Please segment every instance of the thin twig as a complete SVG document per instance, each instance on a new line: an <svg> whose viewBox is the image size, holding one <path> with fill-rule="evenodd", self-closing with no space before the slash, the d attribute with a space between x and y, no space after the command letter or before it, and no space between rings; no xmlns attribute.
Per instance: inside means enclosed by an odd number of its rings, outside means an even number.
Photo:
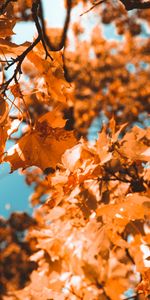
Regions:
<svg viewBox="0 0 150 300"><path fill-rule="evenodd" d="M14 106L22 115L23 113L19 107L15 104L15 98L13 101L7 96L6 99L12 104L10 105Z"/></svg>
<svg viewBox="0 0 150 300"><path fill-rule="evenodd" d="M114 171L110 169L112 168L105 166L104 168L105 172L106 172L110 173L113 177L114 179L112 180L117 180L122 182L129 183L131 184L131 180L129 180L125 178L118 177L115 172L112 172ZM119 173L119 176L123 175ZM127 175L126 173L125 175Z"/></svg>
<svg viewBox="0 0 150 300"><path fill-rule="evenodd" d="M73 286L70 286L70 290L68 287L67 290L78 298L78 299L82 300L84 298L82 297L78 295L77 296L77 292L76 294L73 288Z"/></svg>
<svg viewBox="0 0 150 300"><path fill-rule="evenodd" d="M138 293L134 295L130 296L126 298L123 298L123 300L129 300L137 297L138 295L143 294L143 292L139 292L141 293Z"/></svg>
<svg viewBox="0 0 150 300"><path fill-rule="evenodd" d="M13 62L11 61L13 60L0 60L0 63L8 63L8 64Z"/></svg>
<svg viewBox="0 0 150 300"><path fill-rule="evenodd" d="M21 55L17 56L17 58L12 60L12 61L5 69L7 70L16 63L18 63L11 78L4 82L0 87L2 91L3 94L5 94L7 88L10 83L14 80L16 84L18 82L17 77L18 74L22 75L21 67L24 60L27 55L40 41L40 37L38 36L35 40Z"/></svg>
<svg viewBox="0 0 150 300"><path fill-rule="evenodd" d="M24 97L21 90L20 91L19 83L18 85L19 93L23 102L25 109L26 115L28 122L27 122L29 125L30 127L32 123L30 114L28 108L24 99Z"/></svg>
<svg viewBox="0 0 150 300"><path fill-rule="evenodd" d="M125 298L122 299L124 300L129 300L137 297L137 293L136 295L133 295L129 297Z"/></svg>
<svg viewBox="0 0 150 300"><path fill-rule="evenodd" d="M81 14L79 15L82 16L87 13L94 9L95 7L107 1L105 0L101 0L97 2L93 5L87 10Z"/></svg>
<svg viewBox="0 0 150 300"><path fill-rule="evenodd" d="M113 176L115 177L111 177L103 176L104 177L99 177L98 180L101 181L107 181L105 182L111 181L115 181L128 182L128 183L131 181L125 181L125 180L120 178L116 176L117 177Z"/></svg>

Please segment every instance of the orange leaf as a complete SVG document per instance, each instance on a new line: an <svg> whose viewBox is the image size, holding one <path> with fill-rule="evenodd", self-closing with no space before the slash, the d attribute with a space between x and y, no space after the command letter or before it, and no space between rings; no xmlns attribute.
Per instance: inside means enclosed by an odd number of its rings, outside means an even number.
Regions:
<svg viewBox="0 0 150 300"><path fill-rule="evenodd" d="M8 115L9 107L7 103L2 99L0 99L0 161L1 161L3 153L4 153L5 145L6 141L8 137L8 133L7 131L10 127Z"/></svg>
<svg viewBox="0 0 150 300"><path fill-rule="evenodd" d="M73 132L66 131L61 128L53 128L49 126L46 120L42 122L37 122L35 129L30 130L26 135L19 139L18 143L13 146L8 152L5 161L10 162L13 171L19 168L25 168L31 166L37 166L43 170L47 168L51 167L55 168L57 163L60 162L62 154L64 153L66 149L71 148L75 144L76 140Z"/></svg>

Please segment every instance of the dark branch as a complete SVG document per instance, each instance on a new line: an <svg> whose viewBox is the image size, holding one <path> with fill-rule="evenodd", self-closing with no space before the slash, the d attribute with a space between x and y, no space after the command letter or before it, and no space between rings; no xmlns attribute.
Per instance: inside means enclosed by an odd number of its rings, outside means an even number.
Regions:
<svg viewBox="0 0 150 300"><path fill-rule="evenodd" d="M6 0L6 1L0 8L0 15L4 14L7 7L9 3L13 2L17 2L17 0Z"/></svg>
<svg viewBox="0 0 150 300"><path fill-rule="evenodd" d="M144 293L137 293L137 294L130 296L126 298L123 298L123 300L137 299L138 295L143 294Z"/></svg>
<svg viewBox="0 0 150 300"><path fill-rule="evenodd" d="M122 299L125 300L130 300L131 298L131 300L135 298L137 298L137 294L135 295L133 295L129 297Z"/></svg>
<svg viewBox="0 0 150 300"><path fill-rule="evenodd" d="M68 29L70 20L71 10L72 0L67 0L67 12L65 21L62 34L61 39L58 45L54 45L49 38L46 33L45 25L44 21L44 17L42 4L41 0L38 0L39 4L39 18L40 16L41 23L43 34L44 39L50 51L59 51L65 46L67 34Z"/></svg>
<svg viewBox="0 0 150 300"><path fill-rule="evenodd" d="M27 55L40 41L40 37L38 36L34 42L20 55L15 59L12 59L12 61L5 69L7 70L16 63L17 63L17 65L11 78L9 79L0 86L2 90L2 93L6 94L5 93L5 92L8 86L12 81L13 79L17 84L17 75L20 74L21 76L22 72L21 67L24 60Z"/></svg>
<svg viewBox="0 0 150 300"><path fill-rule="evenodd" d="M47 57L51 57L50 58L52 61L53 59L49 53L48 52L44 38L40 23L39 24L38 13L38 5L39 7L38 1L34 3L33 2L32 9L32 16L36 26L38 33L39 36L43 45L43 47L45 51L46 55L45 59L47 59Z"/></svg>
<svg viewBox="0 0 150 300"><path fill-rule="evenodd" d="M127 179L126 176L127 175L128 175L125 170L125 175L123 171L123 173L119 172L118 176L116 173L116 172L111 169L111 167L109 167L105 166L104 169L106 173L106 174L110 174L112 177L107 177L106 175L106 178L112 178L108 180L114 180L122 182L129 183L131 184L131 180Z"/></svg>
<svg viewBox="0 0 150 300"><path fill-rule="evenodd" d="M107 181L105 182L114 181L118 181L128 183L132 183L128 180L124 179L122 179L118 177L114 174L113 173L114 177L103 176L98 178L99 181Z"/></svg>
<svg viewBox="0 0 150 300"><path fill-rule="evenodd" d="M87 13L94 9L95 7L105 2L105 0L101 0L95 3L87 10L81 14L79 15L82 16Z"/></svg>
<svg viewBox="0 0 150 300"><path fill-rule="evenodd" d="M150 1L138 0L120 0L125 7L125 9L129 11L129 10L138 9L146 9L150 8Z"/></svg>
<svg viewBox="0 0 150 300"><path fill-rule="evenodd" d="M103 293L103 294L107 300L111 300L109 296L107 294L105 290L104 284L98 282L97 278L96 281L97 282L95 282L98 289L102 289Z"/></svg>

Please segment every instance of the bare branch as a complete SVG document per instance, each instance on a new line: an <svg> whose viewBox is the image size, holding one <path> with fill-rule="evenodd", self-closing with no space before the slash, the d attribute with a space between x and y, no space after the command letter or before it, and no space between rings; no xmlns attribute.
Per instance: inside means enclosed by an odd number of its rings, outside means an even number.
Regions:
<svg viewBox="0 0 150 300"><path fill-rule="evenodd" d="M21 76L22 72L21 67L24 60L27 55L40 41L40 37L38 36L35 40L21 55L17 56L17 58L12 60L12 61L5 69L7 70L16 63L17 63L17 65L11 78L9 79L0 86L1 89L3 94L5 94L6 90L8 86L12 81L13 79L16 83L18 82L17 77L18 74L20 74Z"/></svg>
<svg viewBox="0 0 150 300"><path fill-rule="evenodd" d="M138 9L146 9L150 8L150 2L149 0L145 1L147 0L120 0L120 2L124 5L125 9L129 11L129 10ZM105 0L101 0L97 1L87 10L80 15L81 16L82 16L87 13L94 9L97 6L107 1Z"/></svg>
<svg viewBox="0 0 150 300"><path fill-rule="evenodd" d="M40 23L39 24L38 13L38 8L39 4L37 0L34 4L33 2L32 9L32 13L33 19L35 23L38 33L39 36L43 45L43 47L45 51L46 55L45 59L47 59L47 57L51 57L50 58L52 61L53 59L49 53L48 52L44 38Z"/></svg>
<svg viewBox="0 0 150 300"><path fill-rule="evenodd" d="M95 3L87 10L81 14L79 15L82 16L87 13L94 9L95 7L107 1L104 0L101 0Z"/></svg>
<svg viewBox="0 0 150 300"><path fill-rule="evenodd" d="M146 9L150 8L150 1L140 0L120 0L125 7L125 9L129 11L129 10L138 9Z"/></svg>
<svg viewBox="0 0 150 300"><path fill-rule="evenodd" d="M61 39L58 45L53 45L53 44L47 35L46 32L45 26L44 19L43 9L41 0L38 0L39 4L39 15L41 22L43 34L44 39L46 43L49 48L50 51L58 51L65 47L66 40L68 28L69 27L71 11L72 0L67 0L67 12L65 21L62 34Z"/></svg>

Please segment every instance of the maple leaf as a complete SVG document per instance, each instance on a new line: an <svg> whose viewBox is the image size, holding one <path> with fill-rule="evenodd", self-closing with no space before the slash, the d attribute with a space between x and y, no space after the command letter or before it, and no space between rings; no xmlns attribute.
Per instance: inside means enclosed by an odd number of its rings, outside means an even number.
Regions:
<svg viewBox="0 0 150 300"><path fill-rule="evenodd" d="M1 16L0 17L0 38L5 38L10 36L15 33L12 31L14 30L12 30L16 22L16 20L9 19L5 16L3 15Z"/></svg>
<svg viewBox="0 0 150 300"><path fill-rule="evenodd" d="M111 152L109 152L110 140L110 139L106 133L106 126L103 126L102 130L99 134L99 136L97 142L97 151L100 158L100 160L102 164L111 160L112 156Z"/></svg>
<svg viewBox="0 0 150 300"><path fill-rule="evenodd" d="M38 72L38 77L40 73L41 75L45 81L48 93L52 100L65 103L68 97L68 95L70 99L70 95L71 85L65 80L63 67L62 54L61 52L51 53L52 57L53 57L53 61L45 61L43 49L42 49L40 44L36 47L36 51L34 51L30 52L27 56L28 60L34 65Z"/></svg>
<svg viewBox="0 0 150 300"><path fill-rule="evenodd" d="M54 128L49 126L50 118L53 120L51 112L46 114L46 115L41 117L36 123L35 128L29 130L29 132L19 139L18 143L13 146L8 152L5 161L10 162L12 168L10 169L13 171L19 168L25 168L31 166L36 166L44 170L50 167L55 168L57 163L61 161L61 157L65 150L72 147L76 142L76 140L73 132L66 131L62 128ZM54 123L51 125L55 127ZM62 125L63 120L60 124Z"/></svg>
<svg viewBox="0 0 150 300"><path fill-rule="evenodd" d="M105 221L107 224L111 223L115 224L116 231L122 231L126 224L131 220L140 219L144 218L145 215L149 215L149 213L145 204L148 200L148 197L143 196L137 193L133 193L135 194L127 195L126 198L121 203L111 204L106 205L102 206L97 209L97 215L100 216L104 216Z"/></svg>
<svg viewBox="0 0 150 300"><path fill-rule="evenodd" d="M6 54L4 55L8 55L8 54L13 56L20 55L26 50L26 48L30 46L30 43L29 42L25 42L19 45L18 45L14 43L9 41L10 40L0 38L0 45L1 51L4 51L2 52Z"/></svg>
<svg viewBox="0 0 150 300"><path fill-rule="evenodd" d="M82 163L81 155L84 149L84 144L80 143L81 144L78 144L71 149L68 149L64 154L62 157L62 161L64 166L66 166L64 167L72 172L76 170L75 169L80 167ZM85 160L85 156L84 154L84 158Z"/></svg>
<svg viewBox="0 0 150 300"><path fill-rule="evenodd" d="M42 122L46 121L49 126L53 128L63 128L65 126L66 122L67 121L63 119L61 114L60 111L60 107L59 105L52 111L50 111L45 114L38 119L38 122L42 123Z"/></svg>
<svg viewBox="0 0 150 300"><path fill-rule="evenodd" d="M120 299L120 295L124 293L127 288L127 280L124 278L110 278L107 282L106 286L105 287L106 292L108 296L109 296L111 300L118 300Z"/></svg>
<svg viewBox="0 0 150 300"><path fill-rule="evenodd" d="M134 161L139 160L148 161L150 160L149 151L147 146L143 141L146 134L146 132L142 129L135 126L136 127L133 127L131 132L127 132L121 141L121 145L120 150L123 155L128 158Z"/></svg>

